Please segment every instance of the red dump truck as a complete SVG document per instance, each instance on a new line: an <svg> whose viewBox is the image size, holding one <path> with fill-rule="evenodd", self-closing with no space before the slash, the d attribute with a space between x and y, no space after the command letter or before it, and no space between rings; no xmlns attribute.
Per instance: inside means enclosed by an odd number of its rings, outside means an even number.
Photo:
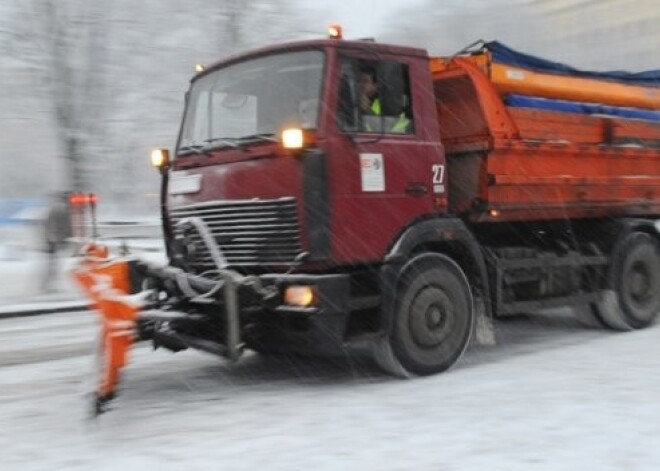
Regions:
<svg viewBox="0 0 660 471"><path fill-rule="evenodd" d="M175 351L195 347L236 361L246 347L261 353L290 352L329 355L368 351L387 372L405 376L439 373L457 362L478 326L488 328L492 320L511 314L564 305L578 306L604 327L621 330L641 329L654 322L660 309L660 244L657 221L660 216L660 73L588 73L521 54L492 41L448 58L431 58L425 50L366 41L346 41L335 35L327 39L279 45L239 55L205 68L192 79L176 151L156 150L152 157L162 173L162 216L169 266L156 267L132 258L108 258L105 250L93 242L75 274L103 315L103 371L96 395L99 408L113 395L131 343L141 339Z"/></svg>

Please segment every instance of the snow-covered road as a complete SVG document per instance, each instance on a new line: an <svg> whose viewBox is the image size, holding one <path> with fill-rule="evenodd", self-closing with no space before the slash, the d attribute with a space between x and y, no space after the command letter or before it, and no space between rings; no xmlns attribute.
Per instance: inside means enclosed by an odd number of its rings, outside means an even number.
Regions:
<svg viewBox="0 0 660 471"><path fill-rule="evenodd" d="M213 357L194 352L152 352L147 345L138 347L124 377L123 389L114 409L93 425L83 420L82 386L91 359L86 355L96 326L90 312L0 320L0 470L232 470L236 469L293 470L394 470L519 470L539 469L622 470L660 470L660 324L644 331L620 334L598 330L585 330L570 319L541 317L515 319L498 324L498 346L471 348L458 367L446 374L406 381L389 378L364 362L264 358L253 354L232 367Z"/></svg>

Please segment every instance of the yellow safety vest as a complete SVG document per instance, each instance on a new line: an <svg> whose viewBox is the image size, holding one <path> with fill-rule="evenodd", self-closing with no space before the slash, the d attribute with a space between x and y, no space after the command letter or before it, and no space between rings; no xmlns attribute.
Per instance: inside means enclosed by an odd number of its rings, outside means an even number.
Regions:
<svg viewBox="0 0 660 471"><path fill-rule="evenodd" d="M404 115L406 114L402 112L395 123L388 132L397 133L405 133L411 121ZM380 100L376 98L371 104L370 108L373 115L377 116L381 116L381 104ZM373 133L370 123L366 122L365 125L366 130Z"/></svg>
<svg viewBox="0 0 660 471"><path fill-rule="evenodd" d="M377 116L381 116L381 105L380 100L377 98L372 101L372 102L370 107L373 114Z"/></svg>

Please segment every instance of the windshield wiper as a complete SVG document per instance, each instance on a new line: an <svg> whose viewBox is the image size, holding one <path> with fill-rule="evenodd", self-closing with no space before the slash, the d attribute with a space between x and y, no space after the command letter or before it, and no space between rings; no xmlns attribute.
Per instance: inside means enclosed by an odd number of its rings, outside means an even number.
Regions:
<svg viewBox="0 0 660 471"><path fill-rule="evenodd" d="M178 149L178 154L198 154L209 155L209 151L221 147L229 147L235 149L243 149L243 145L252 142L264 141L279 142L274 133L259 133L240 137L217 137L206 139L204 141L204 145L196 143L191 144L187 146L183 146Z"/></svg>
<svg viewBox="0 0 660 471"><path fill-rule="evenodd" d="M275 133L259 133L243 136L237 139L242 142L249 141L262 141L279 142L279 140L275 137Z"/></svg>
<svg viewBox="0 0 660 471"><path fill-rule="evenodd" d="M200 144L191 144L186 146L182 146L177 149L177 155L188 154L196 154L205 155L208 153L204 150L205 146Z"/></svg>
<svg viewBox="0 0 660 471"><path fill-rule="evenodd" d="M214 138L205 139L204 141L206 144L205 148L211 147L211 144L216 143L221 146L225 146L237 149L241 147L236 141L239 139L231 137L216 137Z"/></svg>

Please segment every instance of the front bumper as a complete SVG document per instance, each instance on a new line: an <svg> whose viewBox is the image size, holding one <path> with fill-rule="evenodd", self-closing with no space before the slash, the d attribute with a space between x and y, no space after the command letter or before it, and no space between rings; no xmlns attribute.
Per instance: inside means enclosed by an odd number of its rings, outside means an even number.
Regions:
<svg viewBox="0 0 660 471"><path fill-rule="evenodd" d="M343 353L350 308L350 276L345 274L267 274L259 276L243 276L231 270L222 270L220 280L212 281L181 273L170 267L146 270L147 285L159 287L158 291L166 291L165 301L149 311L140 324L141 340L153 339L157 346L174 347L175 351L187 347L200 349L237 360L245 347L261 352L289 352L331 355ZM315 298L313 305L304 308L288 305L284 302L283 292L290 285L314 286ZM176 312L177 318L172 321L159 322L158 311L170 313Z"/></svg>
<svg viewBox="0 0 660 471"><path fill-rule="evenodd" d="M315 287L316 301L312 307L300 308L283 304L281 299L262 310L248 330L245 337L247 346L258 351L271 352L287 352L335 355L343 352L349 313L350 281L348 274L296 274L294 275L266 275L262 277L265 285L271 284L275 286L278 292L282 293L285 287L291 285L310 285Z"/></svg>

